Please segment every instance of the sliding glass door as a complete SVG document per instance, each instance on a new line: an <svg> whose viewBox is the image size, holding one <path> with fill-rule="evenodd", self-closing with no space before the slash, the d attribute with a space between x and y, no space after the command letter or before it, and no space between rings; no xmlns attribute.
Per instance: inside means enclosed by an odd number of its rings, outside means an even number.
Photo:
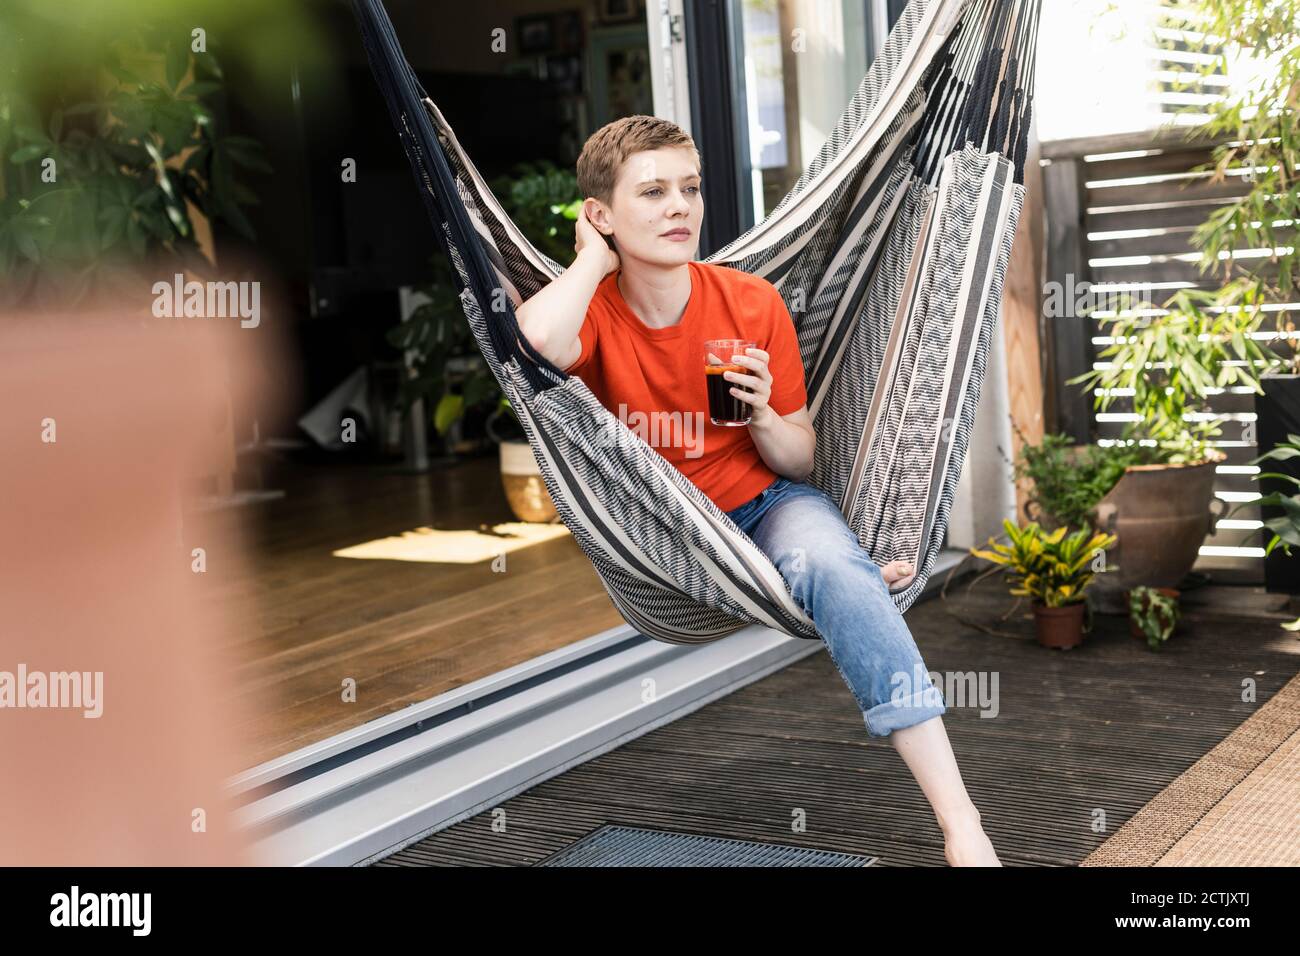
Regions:
<svg viewBox="0 0 1300 956"><path fill-rule="evenodd" d="M862 0L835 2L811 0L732 0L736 113L745 221L745 227L764 217L793 186L814 149L823 143L867 66L867 33Z"/></svg>
<svg viewBox="0 0 1300 956"><path fill-rule="evenodd" d="M704 168L706 213L699 254L704 258L763 218L789 190L828 137L906 3L902 0L651 0L646 12L659 56L651 65L665 78L656 94L656 114L673 118L690 131L701 151ZM669 93L685 89L685 97Z"/></svg>

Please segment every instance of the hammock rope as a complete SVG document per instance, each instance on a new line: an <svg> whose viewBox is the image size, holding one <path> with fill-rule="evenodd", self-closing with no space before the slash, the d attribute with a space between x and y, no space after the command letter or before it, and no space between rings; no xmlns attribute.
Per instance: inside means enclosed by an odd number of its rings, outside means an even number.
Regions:
<svg viewBox="0 0 1300 956"><path fill-rule="evenodd" d="M914 580L891 596L901 611L920 595L942 545L971 430L1024 194L1023 169L1033 97L1033 65L1040 0L910 0L828 138L787 195L760 223L702 261L761 275L779 290L794 320L818 444L810 483L828 492L873 560L909 560L917 570ZM818 639L817 630L767 556L700 490L598 401L578 376L567 375L534 350L519 330L514 310L564 269L533 246L503 210L405 59L381 0L353 0L367 54L409 159L441 247L452 265L463 310L480 350L520 420L556 508L626 621L651 639L684 645L713 641L755 622L801 638Z"/></svg>

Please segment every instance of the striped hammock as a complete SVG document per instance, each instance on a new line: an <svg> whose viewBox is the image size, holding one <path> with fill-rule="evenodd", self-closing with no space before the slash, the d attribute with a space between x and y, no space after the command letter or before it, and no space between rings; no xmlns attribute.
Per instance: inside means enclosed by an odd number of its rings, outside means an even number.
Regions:
<svg viewBox="0 0 1300 956"><path fill-rule="evenodd" d="M703 261L761 275L781 291L796 327L818 442L810 483L829 493L873 560L909 560L917 570L911 582L891 595L902 612L924 588L941 546L967 447L1022 202L1039 0L910 0L824 146L778 206L756 226ZM461 304L482 353L525 429L550 496L626 622L650 638L676 644L707 643L755 622L799 638L818 639L817 631L768 557L694 484L602 405L579 377L567 375L536 352L518 331L514 310L564 269L533 246L503 210L410 69L380 0L353 0L371 65L391 111L442 245L456 272Z"/></svg>

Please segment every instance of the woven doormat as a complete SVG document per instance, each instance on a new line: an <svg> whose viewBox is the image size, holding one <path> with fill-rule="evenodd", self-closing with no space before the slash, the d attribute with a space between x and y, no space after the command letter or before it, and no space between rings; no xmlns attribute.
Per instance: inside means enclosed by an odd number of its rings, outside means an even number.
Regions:
<svg viewBox="0 0 1300 956"><path fill-rule="evenodd" d="M878 858L793 846L745 841L693 834L606 825L560 851L538 862L536 866L603 867L854 867L873 865Z"/></svg>
<svg viewBox="0 0 1300 956"><path fill-rule="evenodd" d="M1300 731L1300 675L1296 675L1251 717L1134 815L1115 834L1081 862L1080 866L1300 866Z"/></svg>

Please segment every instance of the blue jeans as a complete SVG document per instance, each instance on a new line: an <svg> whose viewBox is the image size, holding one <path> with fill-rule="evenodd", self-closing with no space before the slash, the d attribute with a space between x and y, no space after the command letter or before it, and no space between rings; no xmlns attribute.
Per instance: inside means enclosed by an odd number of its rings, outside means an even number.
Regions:
<svg viewBox="0 0 1300 956"><path fill-rule="evenodd" d="M911 726L947 712L941 694L931 681L914 640L891 596L880 567L860 544L831 497L815 486L779 477L759 495L727 513L771 560L791 589L792 596L813 621L831 657L861 708L869 735L888 736L893 730Z"/></svg>

